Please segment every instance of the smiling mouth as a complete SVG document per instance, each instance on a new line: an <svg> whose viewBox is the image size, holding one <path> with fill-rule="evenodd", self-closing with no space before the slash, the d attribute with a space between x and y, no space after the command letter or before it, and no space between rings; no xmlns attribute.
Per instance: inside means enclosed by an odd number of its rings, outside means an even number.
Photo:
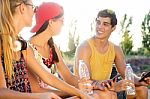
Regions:
<svg viewBox="0 0 150 99"><path fill-rule="evenodd" d="M97 33L101 34L105 33L99 30L97 30Z"/></svg>

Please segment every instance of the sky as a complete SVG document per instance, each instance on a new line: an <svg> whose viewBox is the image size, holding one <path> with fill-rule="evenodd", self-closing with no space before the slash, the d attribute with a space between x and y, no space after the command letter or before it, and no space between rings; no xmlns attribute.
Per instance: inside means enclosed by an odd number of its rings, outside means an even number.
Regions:
<svg viewBox="0 0 150 99"><path fill-rule="evenodd" d="M34 5L38 5L44 2L50 1L58 3L63 6L65 12L64 17L65 18L64 22L65 22L61 33L59 36L55 37L54 36L55 41L57 44L63 51L68 50L67 48L68 38L68 34L70 25L73 20L77 20L76 27L77 25L77 35L81 36L80 37L80 42L81 42L90 37L91 37L92 33L90 31L90 23L93 21L97 14L99 10L106 9L110 9L114 10L117 16L118 20L118 24L116 29L112 34L110 38L110 41L114 42L115 44L119 45L121 39L120 30L120 22L123 18L124 14L127 14L128 18L131 17L133 17L133 23L130 27L131 32L129 33L133 34L133 39L134 49L132 50L135 50L140 47L141 47L141 43L142 39L141 34L141 24L144 18L145 14L147 14L150 10L150 0L33 0ZM26 38L24 39L28 39L31 37L32 33L30 33L30 29L32 28L24 28L21 33L22 37ZM34 17L33 19L33 25L35 24Z"/></svg>

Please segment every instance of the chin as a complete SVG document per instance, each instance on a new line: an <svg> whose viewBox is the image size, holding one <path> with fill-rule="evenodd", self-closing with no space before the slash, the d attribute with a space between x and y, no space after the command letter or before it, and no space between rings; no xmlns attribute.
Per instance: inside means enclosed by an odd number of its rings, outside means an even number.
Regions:
<svg viewBox="0 0 150 99"><path fill-rule="evenodd" d="M101 38L101 35L100 34L96 34L95 37L97 38Z"/></svg>
<svg viewBox="0 0 150 99"><path fill-rule="evenodd" d="M27 23L26 27L31 27L32 25L32 23L28 24Z"/></svg>

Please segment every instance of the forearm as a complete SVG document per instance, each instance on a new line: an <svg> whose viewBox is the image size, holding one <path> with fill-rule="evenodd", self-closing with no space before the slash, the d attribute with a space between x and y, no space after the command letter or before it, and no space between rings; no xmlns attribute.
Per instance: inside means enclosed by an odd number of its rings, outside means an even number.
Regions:
<svg viewBox="0 0 150 99"><path fill-rule="evenodd" d="M38 94L28 93L24 93L15 91L5 88L0 88L0 99L39 99L40 94L36 93Z"/></svg>
<svg viewBox="0 0 150 99"><path fill-rule="evenodd" d="M79 78L77 76L73 75L69 76L71 77L67 77L67 79L65 81L69 84L76 87L77 88L78 88L78 84Z"/></svg>
<svg viewBox="0 0 150 99"><path fill-rule="evenodd" d="M136 86L141 84L139 82L140 78L139 76L138 78L138 76L134 74L134 82Z"/></svg>
<svg viewBox="0 0 150 99"><path fill-rule="evenodd" d="M57 90L49 90L49 92L52 92L64 99L65 98L66 98L73 96L68 94L68 93Z"/></svg>
<svg viewBox="0 0 150 99"><path fill-rule="evenodd" d="M47 84L52 86L62 91L70 94L71 95L81 96L81 91L76 88L61 80L54 76L49 77L51 76L47 77L48 78L52 78L48 80L49 79L45 80L45 84L46 82ZM53 82L48 82L51 81Z"/></svg>

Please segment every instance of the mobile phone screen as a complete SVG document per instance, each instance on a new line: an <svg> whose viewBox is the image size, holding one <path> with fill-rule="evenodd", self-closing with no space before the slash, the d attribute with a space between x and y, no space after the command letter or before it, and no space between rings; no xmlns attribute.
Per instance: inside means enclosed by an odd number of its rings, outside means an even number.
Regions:
<svg viewBox="0 0 150 99"><path fill-rule="evenodd" d="M146 81L144 79L148 77L150 77L150 72L148 72L142 77L141 78L139 81L139 82L144 81Z"/></svg>

